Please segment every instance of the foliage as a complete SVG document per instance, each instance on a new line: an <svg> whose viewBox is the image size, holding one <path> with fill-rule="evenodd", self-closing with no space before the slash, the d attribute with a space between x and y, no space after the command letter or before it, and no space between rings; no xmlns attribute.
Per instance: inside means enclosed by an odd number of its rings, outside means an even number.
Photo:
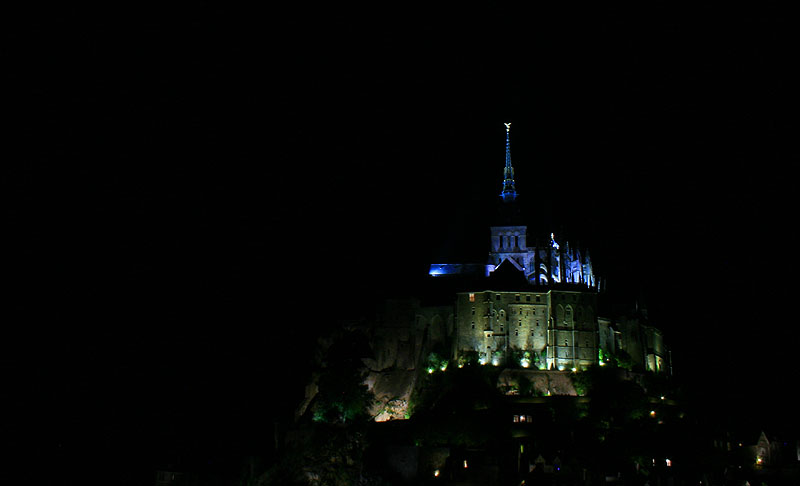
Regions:
<svg viewBox="0 0 800 486"><path fill-rule="evenodd" d="M611 358L612 362L616 367L628 370L632 370L633 366L633 362L632 358L629 353L624 350L619 349L613 353L609 353Z"/></svg>
<svg viewBox="0 0 800 486"><path fill-rule="evenodd" d="M412 397L411 406L415 440L420 445L449 445L475 447L486 443L495 427L492 423L493 411L500 396L495 384L500 370L493 366L476 366L450 369L446 373L422 374Z"/></svg>
<svg viewBox="0 0 800 486"><path fill-rule="evenodd" d="M363 424L354 424L347 426L318 423L303 432L299 442L287 450L277 463L258 479L258 486L298 485L313 484L340 486L364 483L367 477L364 471L365 450L369 449Z"/></svg>
<svg viewBox="0 0 800 486"><path fill-rule="evenodd" d="M533 395L534 389L533 383L529 379L524 376L520 375L517 380L519 389L520 396L529 396Z"/></svg>
<svg viewBox="0 0 800 486"><path fill-rule="evenodd" d="M609 353L602 348L598 348L598 362L604 364L608 364L611 358Z"/></svg>
<svg viewBox="0 0 800 486"><path fill-rule="evenodd" d="M365 373L354 361L348 361L326 368L321 374L318 381L319 389L315 405L313 418L315 422L338 423L344 424L355 421L363 421L369 419L368 412L375 400L374 396L364 383Z"/></svg>
<svg viewBox="0 0 800 486"><path fill-rule="evenodd" d="M466 366L479 365L479 352L472 350L469 351L461 352L458 358L458 367L462 368Z"/></svg>
<svg viewBox="0 0 800 486"><path fill-rule="evenodd" d="M448 360L436 353L433 352L429 354L427 362L427 369L428 373L432 373L438 370L441 371L445 371L449 364Z"/></svg>
<svg viewBox="0 0 800 486"><path fill-rule="evenodd" d="M614 352L609 351L599 347L598 352L598 361L604 365L611 365L611 366L628 370L632 370L633 366L633 361L631 355L624 350L619 349Z"/></svg>
<svg viewBox="0 0 800 486"><path fill-rule="evenodd" d="M546 365L546 350L539 352L533 352L534 363L535 367L539 369L545 369Z"/></svg>

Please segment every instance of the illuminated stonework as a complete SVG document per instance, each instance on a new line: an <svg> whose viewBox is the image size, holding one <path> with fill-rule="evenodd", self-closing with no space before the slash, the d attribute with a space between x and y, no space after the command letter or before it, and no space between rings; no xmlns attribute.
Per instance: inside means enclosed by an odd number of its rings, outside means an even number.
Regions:
<svg viewBox="0 0 800 486"><path fill-rule="evenodd" d="M489 263L493 270L500 266L504 261L509 261L519 270L524 273L527 280L534 285L546 285L564 283L581 285L593 289L597 287L596 281L588 251L583 253L578 249L571 250L568 241L563 247L557 243L552 232L549 241L540 241L532 246L528 246L527 226L492 226L491 231L491 244L489 258Z"/></svg>
<svg viewBox="0 0 800 486"><path fill-rule="evenodd" d="M458 293L456 298L457 352L476 351L480 360L495 360L499 355L505 361L517 351L530 368L568 370L574 368L582 369L598 362L598 348L597 293L591 292L546 290L541 292L521 291L491 291Z"/></svg>
<svg viewBox="0 0 800 486"><path fill-rule="evenodd" d="M476 277L486 278L486 283L456 294L456 330L454 350L456 358L466 352L477 352L479 363L499 366L515 359L517 365L530 369L576 371L597 363L603 365L613 358L623 366L657 372L669 372L668 354L659 330L646 324L646 311L619 318L599 317L597 303L600 287L588 250L571 247L568 241L558 242L555 233L533 239L527 226L520 224L515 206L517 197L509 140L510 124L506 124L506 154L501 207L514 217L505 219L512 224L492 226L487 265L438 263L430 266L429 275L439 277L465 277L474 283ZM497 285L493 277L504 272L521 274L511 291L507 285Z"/></svg>

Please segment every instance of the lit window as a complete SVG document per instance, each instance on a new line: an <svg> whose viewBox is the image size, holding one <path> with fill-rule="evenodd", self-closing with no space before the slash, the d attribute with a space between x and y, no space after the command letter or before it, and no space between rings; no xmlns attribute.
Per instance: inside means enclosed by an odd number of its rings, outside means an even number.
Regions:
<svg viewBox="0 0 800 486"><path fill-rule="evenodd" d="M514 423L518 423L520 420L520 416L518 415L514 415L513 417L513 421Z"/></svg>
<svg viewBox="0 0 800 486"><path fill-rule="evenodd" d="M475 302L475 294L473 293L469 293L469 301L471 302Z"/></svg>

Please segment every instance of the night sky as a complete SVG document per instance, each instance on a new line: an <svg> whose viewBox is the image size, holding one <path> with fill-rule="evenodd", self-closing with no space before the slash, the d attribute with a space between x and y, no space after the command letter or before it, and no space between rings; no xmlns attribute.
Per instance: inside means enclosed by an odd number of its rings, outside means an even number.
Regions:
<svg viewBox="0 0 800 486"><path fill-rule="evenodd" d="M698 6L684 10L667 6L597 11L549 7L522 12L496 7L478 11L290 10L239 11L202 6L164 11L64 11L20 19L3 33L6 135L4 164L6 280L2 369L18 417L7 424L14 436L66 470L81 470L75 459L101 448L107 467L139 468L178 456L187 461L270 450L272 422L293 403L313 348L308 338L334 324L339 314L358 314L364 298L410 293L431 262L482 260L487 252L489 219L501 188L505 137L503 122L512 122L512 156L521 204L534 231L563 233L591 250L596 267L612 286L644 297L654 324L662 328L675 352L675 370L773 423L797 423L788 400L797 371L795 180L797 114L795 33L785 12Z"/></svg>

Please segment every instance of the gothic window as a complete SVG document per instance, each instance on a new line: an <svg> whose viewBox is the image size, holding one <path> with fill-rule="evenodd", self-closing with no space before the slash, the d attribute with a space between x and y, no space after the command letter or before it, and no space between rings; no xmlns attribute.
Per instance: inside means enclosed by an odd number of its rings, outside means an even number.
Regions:
<svg viewBox="0 0 800 486"><path fill-rule="evenodd" d="M568 305L565 310L565 323L570 327L573 323L573 311L572 306Z"/></svg>
<svg viewBox="0 0 800 486"><path fill-rule="evenodd" d="M530 302L531 298L531 296L529 295L526 296L526 301Z"/></svg>
<svg viewBox="0 0 800 486"><path fill-rule="evenodd" d="M519 302L520 300L520 295L515 295L515 301Z"/></svg>
<svg viewBox="0 0 800 486"><path fill-rule="evenodd" d="M519 331L517 330L515 330L515 336L519 336Z"/></svg>

